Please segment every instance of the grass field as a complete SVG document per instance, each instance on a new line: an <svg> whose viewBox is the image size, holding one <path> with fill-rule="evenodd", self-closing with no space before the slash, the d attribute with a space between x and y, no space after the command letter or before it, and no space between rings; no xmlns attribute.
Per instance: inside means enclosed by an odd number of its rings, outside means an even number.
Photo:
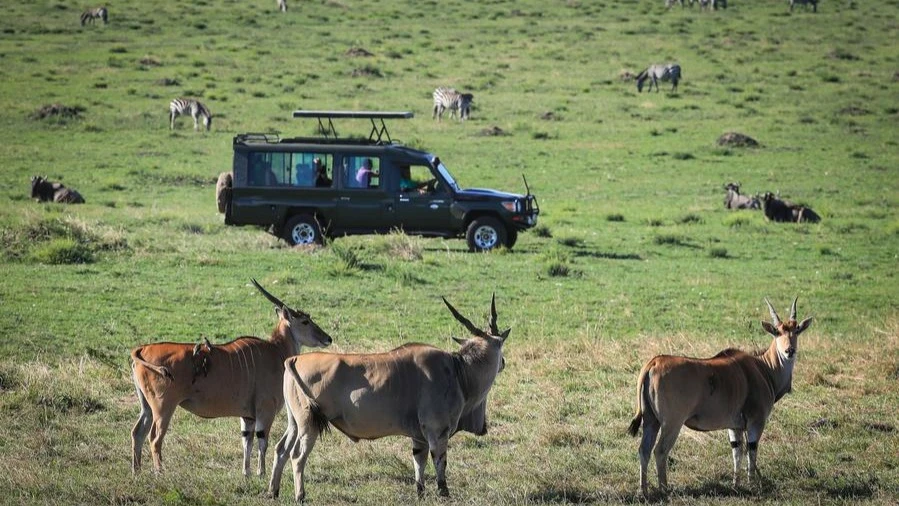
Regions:
<svg viewBox="0 0 899 506"><path fill-rule="evenodd" d="M801 339L792 393L776 406L759 448L760 484L730 488L731 452L725 434L684 431L671 456L671 504L832 503L894 504L899 493L899 278L899 0L821 2L817 14L781 1L734 0L726 11L665 10L663 1L290 0L290 12L278 14L275 0L224 0L109 2L110 23L80 26L81 3L40 0L5 4L0 26L0 273L0 504L265 504L265 480L240 475L239 423L232 419L204 420L180 410L165 441L165 474L130 477L130 431L138 412L127 358L132 346L155 341L226 342L239 335L267 336L276 321L270 307L248 282L255 277L275 295L306 311L336 339L331 351L382 351L412 340L454 350L450 337L463 332L440 302L440 295L480 323L496 291L500 326L513 328L505 349L507 365L490 394L488 436L458 435L450 441L448 477L453 499L438 502L430 468L426 504L639 503L637 441L624 433L635 405L635 378L642 364L658 352L707 357L726 347L760 348L770 343L757 321L766 317L765 296L784 314L797 295L800 315L816 317ZM226 227L214 204L214 178L231 164L231 138L239 132L313 133L313 125L289 117L297 109L413 110L415 119L390 124L393 137L439 155L463 186L523 191L522 172L541 203L540 230L522 234L514 250L470 255L463 241L389 235L341 238L322 249L292 249L259 229ZM409 443L398 438L354 444L336 433L319 442L307 468L308 501L315 504L416 502ZM771 191L808 204L824 218L820 224L770 224L759 211L726 211L722 184L739 180L747 193ZM471 122L431 121L431 94L436 86L453 86L476 96ZM685 72L678 93L639 93L626 75L667 60L679 62ZM189 117L169 130L168 101L178 96L199 96L215 114L212 132L194 132ZM27 198L32 175L45 175L83 193L86 205L38 204ZM754 137L759 148L718 146L717 137L732 130ZM81 108L76 118L36 117L50 103ZM366 133L366 123L338 124L341 134ZM280 504L293 495L292 480L285 476ZM272 432L279 438L285 423L280 415ZM373 57L351 56L353 48L365 48Z"/></svg>

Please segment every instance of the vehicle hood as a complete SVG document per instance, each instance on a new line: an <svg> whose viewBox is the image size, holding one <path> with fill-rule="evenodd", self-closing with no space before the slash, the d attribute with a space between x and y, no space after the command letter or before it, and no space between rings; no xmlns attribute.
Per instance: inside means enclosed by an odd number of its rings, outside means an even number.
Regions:
<svg viewBox="0 0 899 506"><path fill-rule="evenodd" d="M499 201L504 200L522 199L524 195L506 192L490 189L473 188L460 190L455 194L455 199L460 200L480 201L495 200Z"/></svg>

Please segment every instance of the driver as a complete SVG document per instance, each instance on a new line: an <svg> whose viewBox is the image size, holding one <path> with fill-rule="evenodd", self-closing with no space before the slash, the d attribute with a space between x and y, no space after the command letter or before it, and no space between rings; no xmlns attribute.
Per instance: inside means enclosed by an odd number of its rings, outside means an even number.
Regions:
<svg viewBox="0 0 899 506"><path fill-rule="evenodd" d="M428 181L420 183L413 180L410 174L410 169L408 166L400 167L400 181L399 186L401 192L405 192L416 191L421 194L426 193L426 188L429 183Z"/></svg>

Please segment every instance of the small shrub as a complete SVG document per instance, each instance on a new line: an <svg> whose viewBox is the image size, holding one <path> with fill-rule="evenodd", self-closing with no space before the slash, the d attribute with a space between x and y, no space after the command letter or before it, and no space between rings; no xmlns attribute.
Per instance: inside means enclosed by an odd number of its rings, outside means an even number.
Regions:
<svg viewBox="0 0 899 506"><path fill-rule="evenodd" d="M728 252L726 248L720 247L713 247L708 251L710 258L728 258Z"/></svg>
<svg viewBox="0 0 899 506"><path fill-rule="evenodd" d="M648 221L647 219L647 224L652 227L659 227L664 225L664 222L660 219L649 219Z"/></svg>
<svg viewBox="0 0 899 506"><path fill-rule="evenodd" d="M410 236L399 230L394 230L387 237L387 253L392 258L397 258L408 261L414 261L421 260L423 256L424 245L422 240L418 237Z"/></svg>
<svg viewBox="0 0 899 506"><path fill-rule="evenodd" d="M532 229L532 233L537 237L546 238L552 238L552 233L548 226L542 224L538 225Z"/></svg>
<svg viewBox="0 0 899 506"><path fill-rule="evenodd" d="M569 247L579 247L584 245L582 238L573 237L563 237L558 239L559 244Z"/></svg>
<svg viewBox="0 0 899 506"><path fill-rule="evenodd" d="M726 217L723 222L725 226L728 226L732 228L738 228L749 225L751 221L749 217L742 214L732 214Z"/></svg>
<svg viewBox="0 0 899 506"><path fill-rule="evenodd" d="M339 261L338 266L342 268L343 271L356 271L360 269L362 264L361 260L356 250L352 247L348 246L343 242L335 242L330 245L330 249L332 253Z"/></svg>
<svg viewBox="0 0 899 506"><path fill-rule="evenodd" d="M685 153L679 152L673 154L672 157L677 160L691 160L695 158L691 153Z"/></svg>
<svg viewBox="0 0 899 506"><path fill-rule="evenodd" d="M32 252L32 258L38 262L48 264L76 264L91 263L94 257L88 247L73 240L66 238L54 239L35 248Z"/></svg>
<svg viewBox="0 0 899 506"><path fill-rule="evenodd" d="M692 213L690 213L678 219L678 223L685 224L699 224L703 223L703 219L699 215Z"/></svg>

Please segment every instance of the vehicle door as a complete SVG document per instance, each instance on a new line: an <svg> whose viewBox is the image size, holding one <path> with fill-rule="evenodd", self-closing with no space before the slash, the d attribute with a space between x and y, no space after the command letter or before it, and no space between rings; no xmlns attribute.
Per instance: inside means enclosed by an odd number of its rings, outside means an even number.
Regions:
<svg viewBox="0 0 899 506"><path fill-rule="evenodd" d="M380 172L382 166L381 159L376 156L349 153L338 155L335 160L336 166L335 174L338 178L340 187L335 216L331 222L332 229L339 234L341 231L350 232L388 231L391 224L388 217L392 213L395 204L393 196L389 194L382 184L383 179Z"/></svg>
<svg viewBox="0 0 899 506"><path fill-rule="evenodd" d="M399 228L409 233L419 233L439 235L447 234L453 231L450 208L452 197L446 184L439 184L440 178L428 165L404 164L398 164L394 169L398 175L395 194L396 198L396 209L394 215L394 228Z"/></svg>

